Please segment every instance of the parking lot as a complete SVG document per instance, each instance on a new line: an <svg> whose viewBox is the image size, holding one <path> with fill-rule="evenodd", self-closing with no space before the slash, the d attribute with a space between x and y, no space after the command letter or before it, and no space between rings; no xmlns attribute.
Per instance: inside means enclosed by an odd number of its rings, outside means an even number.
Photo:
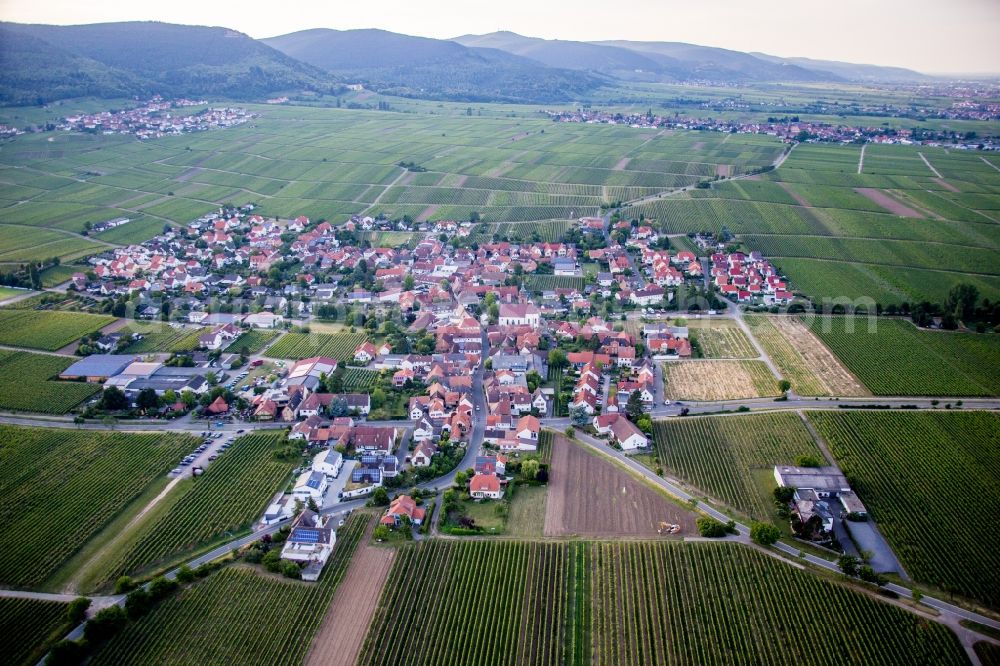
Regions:
<svg viewBox="0 0 1000 666"><path fill-rule="evenodd" d="M167 474L172 478L177 477L189 477L193 475L195 469L205 470L213 462L228 451L233 441L240 436L243 431L232 431L208 430L200 433L202 442L187 456L181 461L180 465Z"/></svg>

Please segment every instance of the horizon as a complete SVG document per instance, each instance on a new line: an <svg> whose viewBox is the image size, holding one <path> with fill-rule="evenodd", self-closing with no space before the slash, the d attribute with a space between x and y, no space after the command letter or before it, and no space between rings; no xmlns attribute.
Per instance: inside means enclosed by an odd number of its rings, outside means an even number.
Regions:
<svg viewBox="0 0 1000 666"><path fill-rule="evenodd" d="M872 9L861 0L846 0L838 5L837 16L866 16L866 22L835 29L805 25L801 17L776 15L761 19L761 11L729 0L709 0L694 8L673 3L638 0L634 13L605 16L602 5L593 0L581 0L570 14L560 7L517 0L506 4L504 14L492 16L480 10L471 12L455 0L437 0L414 8L398 0L390 0L375 7L325 8L278 17L229 0L223 0L207 7L189 0L180 0L167 6L150 3L133 3L123 9L111 0L97 0L84 6L65 0L37 4L16 0L0 0L0 21L62 25L148 21L229 28L259 39L317 28L344 30L374 29L441 40L504 31L541 39L588 42L621 40L675 42L788 58L804 58L910 69L933 76L1000 76L1000 50L992 33L1000 23L1000 4L985 0L956 0L958 8L937 16L928 0L921 0L928 12L904 0L889 0ZM885 25L893 27L887 39Z"/></svg>

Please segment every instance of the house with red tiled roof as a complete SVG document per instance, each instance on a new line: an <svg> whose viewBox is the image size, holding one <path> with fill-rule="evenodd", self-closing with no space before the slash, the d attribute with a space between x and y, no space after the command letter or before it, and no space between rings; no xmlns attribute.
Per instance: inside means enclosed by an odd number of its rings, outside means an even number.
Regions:
<svg viewBox="0 0 1000 666"><path fill-rule="evenodd" d="M471 497L475 499L493 499L498 500L503 498L504 492L503 484L498 476L491 474L476 473L470 481L469 492Z"/></svg>
<svg viewBox="0 0 1000 666"><path fill-rule="evenodd" d="M393 527L398 527L406 519L414 525L419 525L422 523L426 513L424 508L418 506L413 498L407 495L400 495L393 499L386 512L380 520L381 524Z"/></svg>

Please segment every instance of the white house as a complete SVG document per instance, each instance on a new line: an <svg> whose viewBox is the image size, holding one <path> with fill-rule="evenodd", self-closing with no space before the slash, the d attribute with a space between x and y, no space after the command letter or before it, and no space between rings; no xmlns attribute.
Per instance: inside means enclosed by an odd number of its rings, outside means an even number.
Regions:
<svg viewBox="0 0 1000 666"><path fill-rule="evenodd" d="M328 487L327 477L323 472L311 470L307 470L298 477L292 491L292 496L306 504L309 499L313 499L317 506L322 507L325 493Z"/></svg>
<svg viewBox="0 0 1000 666"><path fill-rule="evenodd" d="M302 568L302 579L308 581L316 581L333 551L336 540L336 532L327 525L327 519L309 510L304 510L295 521L281 551L281 558L298 563Z"/></svg>
<svg viewBox="0 0 1000 666"><path fill-rule="evenodd" d="M496 475L488 474L475 474L470 482L470 496L476 499L493 499L498 500L503 498L504 492L500 479Z"/></svg>
<svg viewBox="0 0 1000 666"><path fill-rule="evenodd" d="M329 477L337 477L343 465L343 456L337 451L331 448L320 452L314 457L312 468L314 472L319 472Z"/></svg>
<svg viewBox="0 0 1000 666"><path fill-rule="evenodd" d="M283 316L261 311L260 313L249 314L244 318L243 323L248 326L254 328L272 329L282 326L284 322Z"/></svg>
<svg viewBox="0 0 1000 666"><path fill-rule="evenodd" d="M610 426L610 430L612 438L617 441L625 452L634 451L638 449L647 447L649 443L648 439L637 426L636 426L623 416L619 416Z"/></svg>
<svg viewBox="0 0 1000 666"><path fill-rule="evenodd" d="M500 326L513 326L526 325L534 327L538 326L540 322L541 312L537 307L531 304L501 304L499 307L499 316L498 321Z"/></svg>

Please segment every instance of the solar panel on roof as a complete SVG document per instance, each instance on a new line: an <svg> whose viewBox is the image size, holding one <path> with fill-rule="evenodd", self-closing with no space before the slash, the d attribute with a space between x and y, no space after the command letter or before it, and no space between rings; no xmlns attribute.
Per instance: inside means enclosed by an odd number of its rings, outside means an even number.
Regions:
<svg viewBox="0 0 1000 666"><path fill-rule="evenodd" d="M321 534L319 530L308 528L296 528L291 535L292 540L299 542L312 543L319 543L321 536Z"/></svg>

